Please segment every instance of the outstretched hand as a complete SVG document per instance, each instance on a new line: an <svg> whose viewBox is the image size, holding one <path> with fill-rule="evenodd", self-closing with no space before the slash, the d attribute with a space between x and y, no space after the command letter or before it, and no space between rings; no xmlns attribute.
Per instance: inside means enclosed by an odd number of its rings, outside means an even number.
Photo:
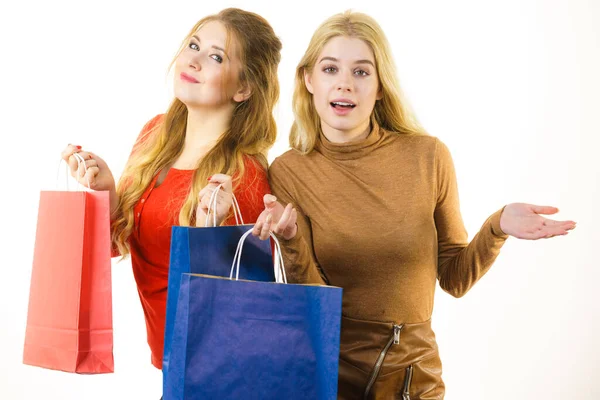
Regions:
<svg viewBox="0 0 600 400"><path fill-rule="evenodd" d="M503 232L509 235L522 239L535 240L545 238L551 238L555 236L563 236L576 227L575 221L557 221L543 217L542 215L550 215L555 214L559 211L557 208L549 206L540 206L522 203L511 203L506 206L502 213L500 221L500 226Z"/></svg>
<svg viewBox="0 0 600 400"><path fill-rule="evenodd" d="M285 208L277 201L275 196L268 194L263 197L265 208L258 218L252 231L253 236L259 236L261 240L265 240L269 238L269 233L272 232L283 237L286 241L292 239L297 234L297 212L290 202Z"/></svg>

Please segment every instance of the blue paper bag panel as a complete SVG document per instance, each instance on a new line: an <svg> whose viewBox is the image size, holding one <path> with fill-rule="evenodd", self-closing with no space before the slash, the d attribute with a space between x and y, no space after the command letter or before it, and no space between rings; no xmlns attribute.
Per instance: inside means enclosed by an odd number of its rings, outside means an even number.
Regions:
<svg viewBox="0 0 600 400"><path fill-rule="evenodd" d="M171 357L169 370L165 371L164 400L195 399L303 399L336 399L338 374L342 289L330 286L302 285L223 279L204 275L182 274L171 345Z"/></svg>

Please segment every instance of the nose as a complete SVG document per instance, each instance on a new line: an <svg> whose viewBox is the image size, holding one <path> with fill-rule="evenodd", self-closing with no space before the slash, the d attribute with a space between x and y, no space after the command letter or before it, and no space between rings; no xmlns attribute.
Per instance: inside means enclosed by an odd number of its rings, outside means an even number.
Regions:
<svg viewBox="0 0 600 400"><path fill-rule="evenodd" d="M337 85L336 89L339 91L346 92L351 92L353 89L352 80L348 73L343 73L345 74L339 74L339 82L338 80Z"/></svg>
<svg viewBox="0 0 600 400"><path fill-rule="evenodd" d="M189 64L188 62L189 67L190 67L198 71L200 71L202 68L199 55L192 55L189 60Z"/></svg>

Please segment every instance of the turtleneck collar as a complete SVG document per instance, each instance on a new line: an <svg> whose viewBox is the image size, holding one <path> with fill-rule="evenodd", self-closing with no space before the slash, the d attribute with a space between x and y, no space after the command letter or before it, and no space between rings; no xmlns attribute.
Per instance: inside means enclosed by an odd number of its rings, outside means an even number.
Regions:
<svg viewBox="0 0 600 400"><path fill-rule="evenodd" d="M381 142L384 136L384 132L379 126L376 121L372 117L371 122L372 127L370 132L366 138L344 143L335 143L328 140L322 132L320 134L315 146L315 149L324 155L329 158L347 160L360 158L377 148Z"/></svg>

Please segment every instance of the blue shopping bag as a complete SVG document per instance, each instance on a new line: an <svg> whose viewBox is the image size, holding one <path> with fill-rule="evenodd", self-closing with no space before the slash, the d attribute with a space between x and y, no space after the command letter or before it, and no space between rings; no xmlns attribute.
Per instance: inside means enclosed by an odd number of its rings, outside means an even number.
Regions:
<svg viewBox="0 0 600 400"><path fill-rule="evenodd" d="M173 334L170 342L171 353L170 367L165 373L163 393L165 400L198 399L303 399L336 399L337 392L342 289L330 286L286 284L282 263L277 262L275 275L278 282L265 282L236 280L233 271L229 274L233 279L197 274L181 274ZM244 249L242 237L238 255ZM239 257L235 257L236 271ZM273 268L271 260L268 265Z"/></svg>
<svg viewBox="0 0 600 400"><path fill-rule="evenodd" d="M195 273L218 276L229 276L231 268L231 262L241 237L252 225L239 225L237 226L205 227L191 227L173 226L171 240L169 272L168 282L164 348L162 368L164 372L169 369L170 346L175 318L175 311L177 306L181 275L185 273ZM271 246L269 241L262 241L257 238L252 237L244 249L247 254L240 266L240 278L249 280L274 281L274 274Z"/></svg>

